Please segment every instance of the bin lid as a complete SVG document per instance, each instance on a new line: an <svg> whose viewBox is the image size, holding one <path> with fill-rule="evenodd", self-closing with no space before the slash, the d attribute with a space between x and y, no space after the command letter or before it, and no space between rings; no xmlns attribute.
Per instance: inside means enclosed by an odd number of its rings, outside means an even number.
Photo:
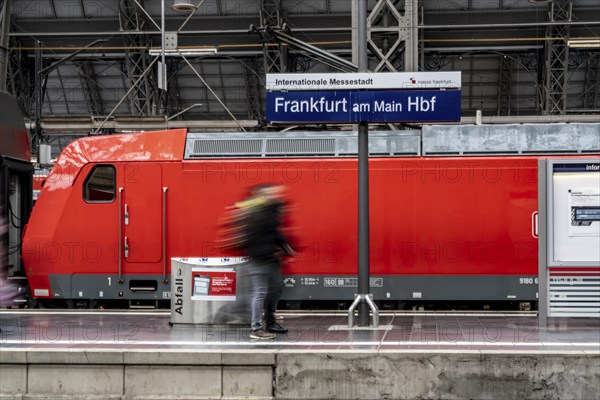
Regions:
<svg viewBox="0 0 600 400"><path fill-rule="evenodd" d="M171 263L180 263L187 264L193 266L195 265L200 266L229 266L242 264L248 262L250 259L250 257L175 257L171 258Z"/></svg>

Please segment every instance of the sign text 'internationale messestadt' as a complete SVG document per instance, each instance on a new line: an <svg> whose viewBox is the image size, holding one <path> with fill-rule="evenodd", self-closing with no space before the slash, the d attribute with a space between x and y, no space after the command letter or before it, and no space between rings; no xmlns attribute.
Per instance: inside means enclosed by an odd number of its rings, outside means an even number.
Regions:
<svg viewBox="0 0 600 400"><path fill-rule="evenodd" d="M364 121L377 122L453 121L460 121L460 90L410 90L406 91L394 90L392 91L365 91L267 92L267 120L277 123L352 123Z"/></svg>
<svg viewBox="0 0 600 400"><path fill-rule="evenodd" d="M356 73L350 74L346 73L300 74L281 73L277 74L267 74L266 81L266 87L268 91L299 91L346 90L363 89L368 90L381 89L385 90L394 89L461 89L461 73L456 71L446 71L444 72L422 72L366 73Z"/></svg>

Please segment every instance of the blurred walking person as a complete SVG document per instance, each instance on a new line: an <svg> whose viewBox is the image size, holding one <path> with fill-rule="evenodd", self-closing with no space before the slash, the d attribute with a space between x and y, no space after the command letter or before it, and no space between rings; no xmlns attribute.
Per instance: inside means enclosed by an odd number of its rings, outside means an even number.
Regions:
<svg viewBox="0 0 600 400"><path fill-rule="evenodd" d="M276 323L275 312L282 290L282 278L281 274L282 258L285 254L290 255L296 255L281 231L282 217L284 211L283 192L284 188L280 185L270 184L261 184L252 189L250 197L236 204L237 212L239 216L237 240L239 246L250 259L249 265L245 269L244 277L248 283L251 320L251 332L250 337L254 339L273 339L277 333L287 333L287 329ZM263 310L265 319L263 323Z"/></svg>

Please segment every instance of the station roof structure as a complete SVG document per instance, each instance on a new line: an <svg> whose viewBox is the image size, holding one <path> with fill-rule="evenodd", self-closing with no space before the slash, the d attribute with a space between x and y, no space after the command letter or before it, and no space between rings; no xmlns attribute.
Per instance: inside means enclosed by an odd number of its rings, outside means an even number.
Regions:
<svg viewBox="0 0 600 400"><path fill-rule="evenodd" d="M104 133L183 127L198 130L276 130L265 121L265 74L277 72L305 73L348 72L352 69L352 0L166 0L163 11L160 0L6 0L1 2L2 44L6 74L1 81L3 89L16 95L30 128L38 121L45 135ZM462 118L470 122L478 109L489 122L587 122L600 119L600 3L596 0L442 0L368 0L369 20L369 66L371 71L403 71L408 70L405 56L408 40L416 36L418 47L415 71L462 71ZM161 17L164 10L167 45L185 53L185 57L167 55L168 86L166 92L158 88L156 52L161 46Z"/></svg>

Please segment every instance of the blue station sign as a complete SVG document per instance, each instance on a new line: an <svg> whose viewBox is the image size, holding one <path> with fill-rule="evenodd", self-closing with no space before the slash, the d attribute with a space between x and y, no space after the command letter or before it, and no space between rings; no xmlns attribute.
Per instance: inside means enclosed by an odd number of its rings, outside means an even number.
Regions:
<svg viewBox="0 0 600 400"><path fill-rule="evenodd" d="M266 107L268 121L275 123L342 123L375 122L389 123L396 122L431 122L460 121L461 113L461 91L456 89L448 90L412 90L363 90L301 91L275 91L267 92Z"/></svg>

